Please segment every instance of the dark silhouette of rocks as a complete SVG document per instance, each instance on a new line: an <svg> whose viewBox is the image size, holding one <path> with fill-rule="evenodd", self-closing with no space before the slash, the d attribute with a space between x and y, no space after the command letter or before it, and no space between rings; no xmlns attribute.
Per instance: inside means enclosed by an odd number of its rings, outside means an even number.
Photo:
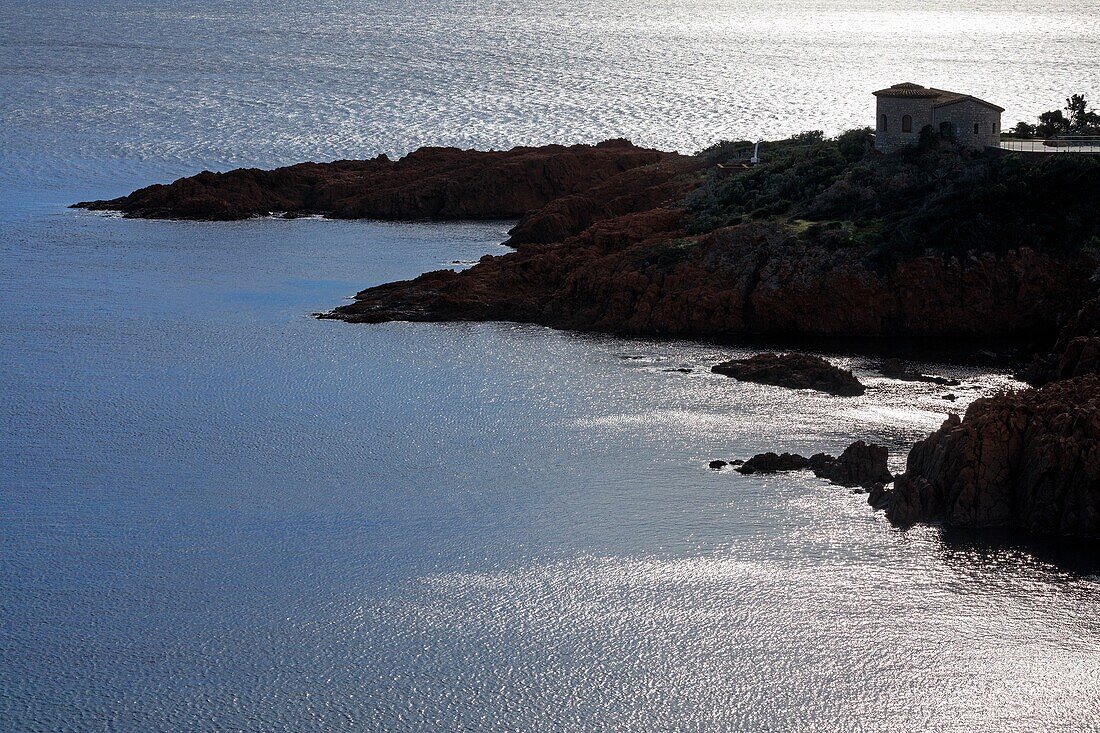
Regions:
<svg viewBox="0 0 1100 733"><path fill-rule="evenodd" d="M842 370L820 357L805 354L791 353L784 354L764 353L747 358L727 361L713 366L711 371L745 381L798 389L811 389L838 396L857 396L865 393L865 388L850 371Z"/></svg>
<svg viewBox="0 0 1100 733"><path fill-rule="evenodd" d="M1056 380L1100 373L1100 297L1094 297L1075 309L1062 327L1050 352L1035 358L1019 377L1033 386L1039 387Z"/></svg>
<svg viewBox="0 0 1100 733"><path fill-rule="evenodd" d="M822 452L807 458L798 454L769 452L758 454L747 460L736 471L746 475L810 469L817 476L839 485L849 487L870 487L891 482L893 478L887 467L888 451L887 447L866 443L861 440L850 444L838 458Z"/></svg>
<svg viewBox="0 0 1100 733"><path fill-rule="evenodd" d="M870 488L868 495L868 502L874 510L879 510L883 509L890 503L892 496L892 490L886 488L886 484L876 484Z"/></svg>
<svg viewBox="0 0 1100 733"><path fill-rule="evenodd" d="M836 484L849 487L870 487L875 485L888 483L894 480L887 466L888 449L883 446L865 443L861 440L853 443L837 458L833 459L825 454L819 454L811 458L814 462L813 471L818 477L825 478Z"/></svg>
<svg viewBox="0 0 1100 733"><path fill-rule="evenodd" d="M903 527L919 522L941 522L949 526L981 528L1008 527L1030 532L1069 535L1100 535L1100 375L1093 374L1050 383L1046 386L974 401L963 420L953 414L937 431L915 445L908 456L906 471L897 478L894 489L870 496L872 504L885 509L890 522Z"/></svg>
<svg viewBox="0 0 1100 733"><path fill-rule="evenodd" d="M1092 336L1080 336L1070 340L1062 353L1054 374L1054 379L1064 379L1091 374L1100 374L1100 337Z"/></svg>
<svg viewBox="0 0 1100 733"><path fill-rule="evenodd" d="M784 453L780 455L773 452L758 454L747 460L735 470L743 474L775 473L781 471L801 470L808 466L808 459L798 454Z"/></svg>
<svg viewBox="0 0 1100 733"><path fill-rule="evenodd" d="M886 359L880 366L880 372L889 378L904 381L925 382L945 386L956 386L960 383L956 380L935 375L927 375L911 369L906 366L904 362L899 359Z"/></svg>
<svg viewBox="0 0 1100 733"><path fill-rule="evenodd" d="M709 464L710 469L718 470L728 465L728 462L723 460L712 460Z"/></svg>

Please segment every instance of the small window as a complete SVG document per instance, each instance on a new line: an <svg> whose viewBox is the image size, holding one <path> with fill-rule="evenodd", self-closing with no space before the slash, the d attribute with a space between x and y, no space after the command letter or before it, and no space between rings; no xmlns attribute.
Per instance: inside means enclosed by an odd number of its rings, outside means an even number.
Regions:
<svg viewBox="0 0 1100 733"><path fill-rule="evenodd" d="M910 115L904 115L902 118L902 132L907 133L912 132L912 119Z"/></svg>
<svg viewBox="0 0 1100 733"><path fill-rule="evenodd" d="M973 132L976 136L977 135L979 134L979 123L974 123L973 128Z"/></svg>
<svg viewBox="0 0 1100 733"><path fill-rule="evenodd" d="M881 115L881 130L885 132L888 128L887 119L887 115Z"/></svg>

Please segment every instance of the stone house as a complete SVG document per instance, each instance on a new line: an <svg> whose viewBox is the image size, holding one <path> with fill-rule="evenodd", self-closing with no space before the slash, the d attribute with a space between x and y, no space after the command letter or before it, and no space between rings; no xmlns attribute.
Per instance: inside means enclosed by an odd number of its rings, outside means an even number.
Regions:
<svg viewBox="0 0 1100 733"><path fill-rule="evenodd" d="M970 95L925 87L912 83L903 83L873 92L877 100L876 109L875 148L886 153L917 142L922 129L929 127L940 135L954 139L966 147L976 149L999 145L1003 108Z"/></svg>

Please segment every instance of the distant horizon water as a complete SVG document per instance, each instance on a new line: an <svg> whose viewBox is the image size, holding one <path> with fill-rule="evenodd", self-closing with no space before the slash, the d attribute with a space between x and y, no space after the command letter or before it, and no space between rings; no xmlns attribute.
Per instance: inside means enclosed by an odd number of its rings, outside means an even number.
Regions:
<svg viewBox="0 0 1100 733"><path fill-rule="evenodd" d="M693 152L725 138L775 138L814 128L830 134L874 123L873 90L904 80L966 92L1003 105L1005 127L1061 105L1070 93L1100 94L1100 6L1061 0L1025 9L1004 0L978 0L961 9L930 2L787 2L695 0L689 3L559 0L550 3L364 0L297 5L267 0L237 2L135 0L6 2L0 24L0 66L4 96L0 153L8 170L0 181L99 180L100 194L121 171L131 186L209 169L403 153L425 144L494 149L521 144L592 142L626 136L639 145Z"/></svg>

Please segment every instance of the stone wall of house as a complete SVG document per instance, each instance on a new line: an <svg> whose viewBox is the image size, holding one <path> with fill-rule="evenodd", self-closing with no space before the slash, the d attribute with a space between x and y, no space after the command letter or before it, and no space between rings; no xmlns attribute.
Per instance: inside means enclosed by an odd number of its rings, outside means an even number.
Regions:
<svg viewBox="0 0 1100 733"><path fill-rule="evenodd" d="M997 110L970 100L965 100L934 109L934 126L938 131L942 123L947 122L952 125L954 137L964 146L976 149L980 149L990 146L999 146L1000 114Z"/></svg>
<svg viewBox="0 0 1100 733"><path fill-rule="evenodd" d="M878 96L876 107L876 121L875 148L884 152L890 152L907 145L915 144L918 140L921 129L933 123L932 107L933 99L927 98L913 98ZM912 119L908 131L904 131L904 118L907 114Z"/></svg>

